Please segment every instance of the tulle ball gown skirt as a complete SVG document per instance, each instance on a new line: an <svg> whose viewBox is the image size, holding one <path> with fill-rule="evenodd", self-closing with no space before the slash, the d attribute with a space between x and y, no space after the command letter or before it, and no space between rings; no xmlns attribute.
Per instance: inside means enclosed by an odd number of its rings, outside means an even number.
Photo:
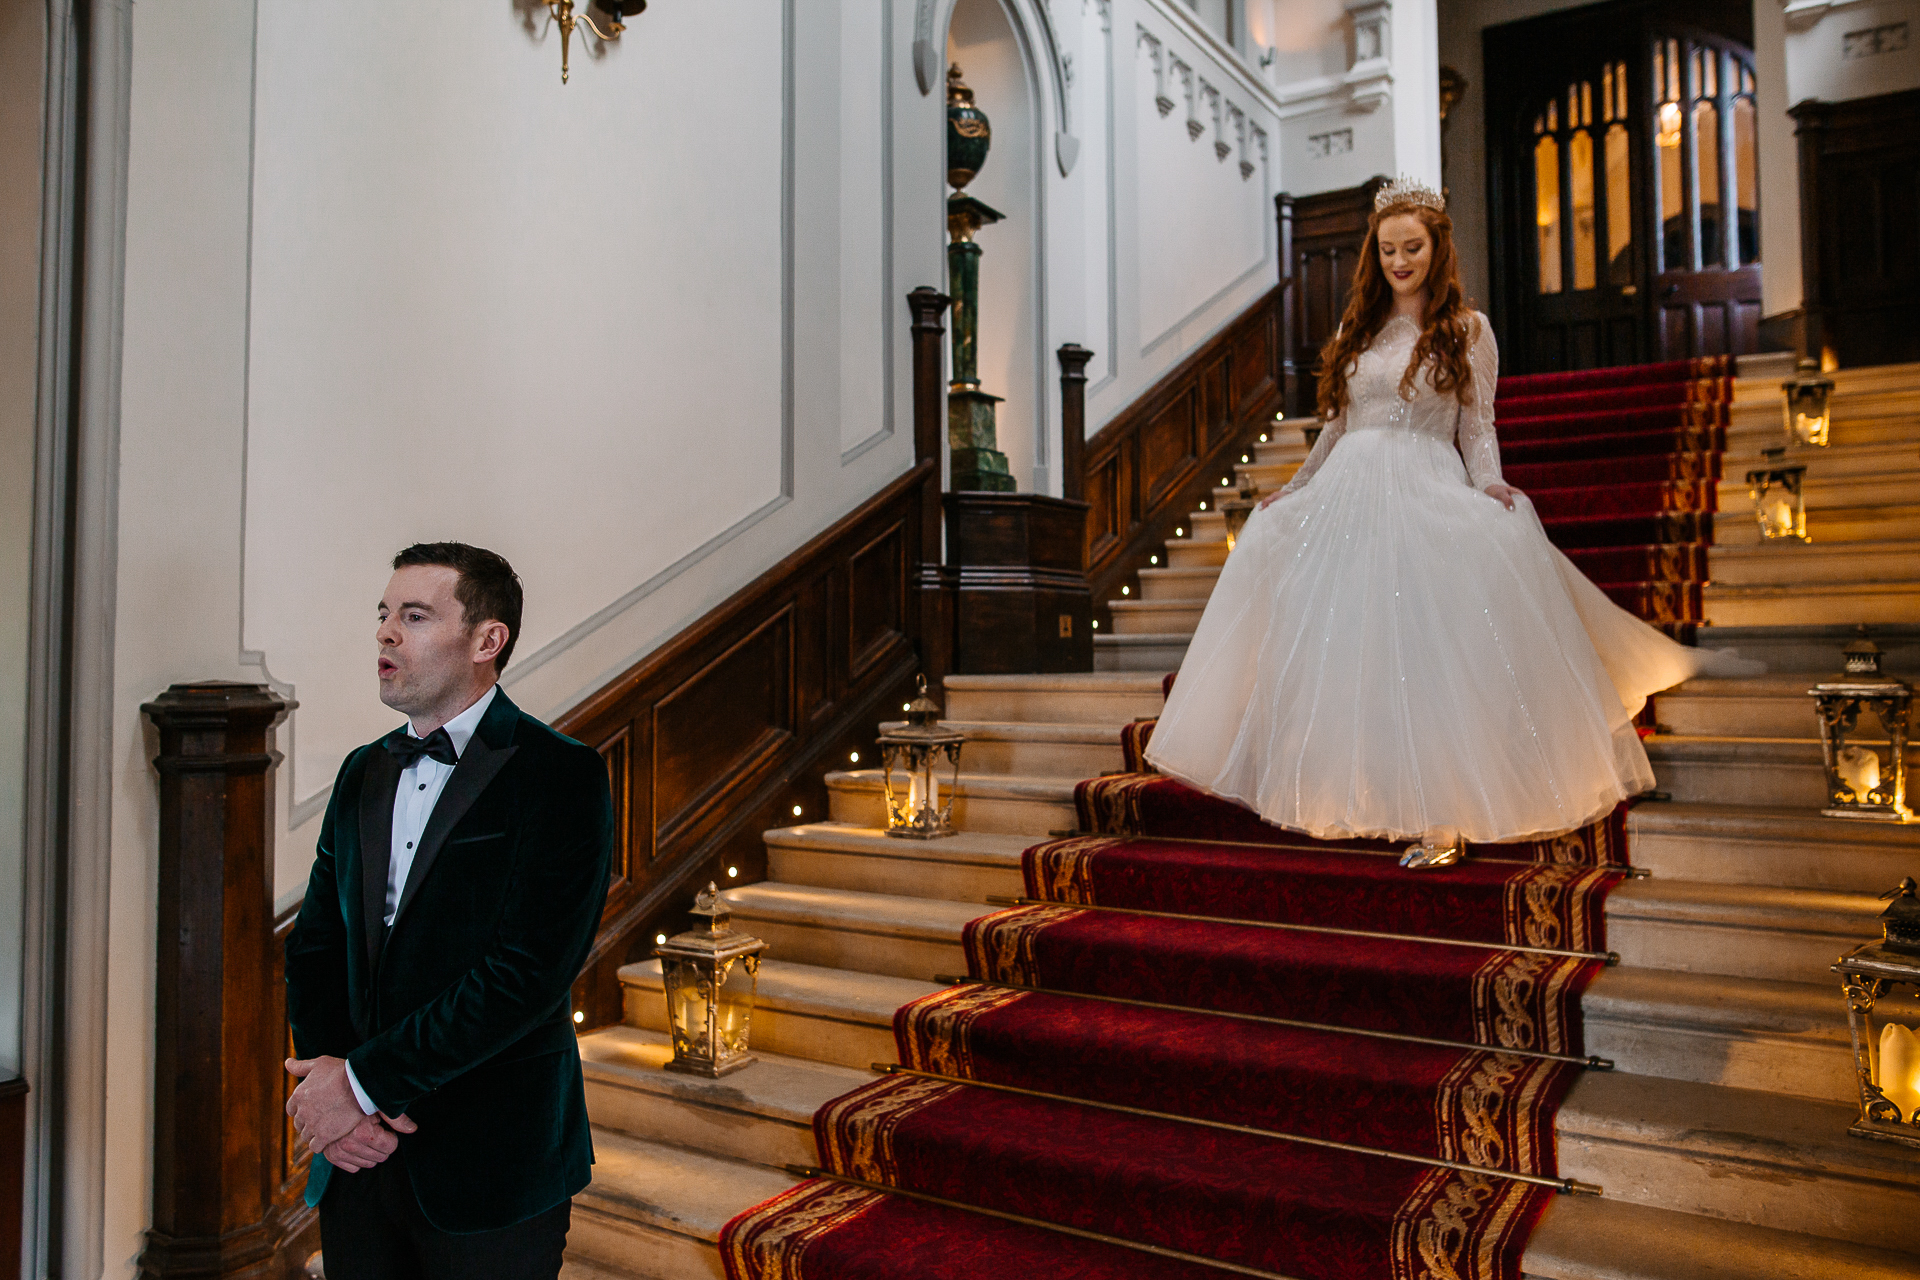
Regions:
<svg viewBox="0 0 1920 1280"><path fill-rule="evenodd" d="M1605 815L1622 799L1651 787L1654 778L1631 720L1648 695L1696 672L1700 658L1614 605L1553 546L1524 496L1512 511L1472 486L1451 442L1405 429L1349 430L1308 485L1251 514L1214 590L1146 754L1161 772L1257 811L1267 822L1320 837L1459 835L1473 841L1509 840L1570 830Z"/></svg>

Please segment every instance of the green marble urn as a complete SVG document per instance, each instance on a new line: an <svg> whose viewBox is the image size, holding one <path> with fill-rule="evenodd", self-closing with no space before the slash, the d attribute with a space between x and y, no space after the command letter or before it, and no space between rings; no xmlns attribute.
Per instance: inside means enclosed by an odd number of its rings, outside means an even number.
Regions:
<svg viewBox="0 0 1920 1280"><path fill-rule="evenodd" d="M990 147L991 129L987 116L974 102L973 91L964 84L960 67L954 63L948 72L947 111L948 120L947 143L948 183L957 190L964 188L981 169Z"/></svg>

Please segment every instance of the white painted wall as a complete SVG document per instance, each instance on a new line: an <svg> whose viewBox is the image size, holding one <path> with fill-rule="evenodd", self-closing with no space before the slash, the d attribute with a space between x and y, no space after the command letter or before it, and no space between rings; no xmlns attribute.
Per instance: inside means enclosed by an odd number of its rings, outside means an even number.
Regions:
<svg viewBox="0 0 1920 1280"><path fill-rule="evenodd" d="M0 1070L18 1070L21 1065L22 891L24 867L28 637L32 546L41 225L42 108L45 70L46 10L38 0L0 0Z"/></svg>
<svg viewBox="0 0 1920 1280"><path fill-rule="evenodd" d="M1758 179L1761 199L1759 232L1762 276L1762 315L1771 316L1797 309L1803 301L1797 140L1794 121L1786 112L1793 101L1786 69L1786 29L1780 0L1753 0Z"/></svg>
<svg viewBox="0 0 1920 1280"><path fill-rule="evenodd" d="M1800 0L1786 4L1781 20L1785 28L1785 66L1789 100L1795 103L1809 99L1837 102L1920 88L1920 0L1843 0L1815 3Z"/></svg>
<svg viewBox="0 0 1920 1280"><path fill-rule="evenodd" d="M326 790L344 753L392 726L370 673L372 612L393 550L418 538L462 538L504 551L527 579L526 629L506 685L533 714L552 717L652 650L912 465L905 291L944 280L944 66L923 92L913 62L916 35L945 51L953 0L721 0L650 6L615 47L576 43L572 84L559 84L557 38L532 0L478 12L449 0L416 5L404 30L377 0L289 8L250 0L178 0L134 8L120 436L109 909L105 1275L130 1275L148 1218L157 788L141 703L182 679L270 679L301 703L282 733L275 888L284 903L302 890ZM1276 75L1208 34L1181 0L968 0L952 35L998 134L980 193L1016 220L985 232L991 305L1012 309L984 337L1014 468L1036 488L1059 491L1055 348L1070 340L1092 347L1089 423L1095 430L1276 282L1272 195L1285 187L1281 138L1289 110L1394 121L1393 83L1370 71L1374 109L1355 114L1345 10L1327 8L1301 47L1319 78L1283 98ZM6 857L17 827L13 624L0 618L0 949L18 912ZM0 306L0 486L17 480L18 333ZM12 591L19 547L0 522L0 591ZM0 273L27 234L11 215L0 228ZM31 53L24 34L4 27L7 65ZM0 0L6 22L38 14L33 0ZM0 967L0 1050L5 1045L10 974ZM9 113L0 157L27 133ZM1392 167L1390 151L1364 157L1367 173Z"/></svg>

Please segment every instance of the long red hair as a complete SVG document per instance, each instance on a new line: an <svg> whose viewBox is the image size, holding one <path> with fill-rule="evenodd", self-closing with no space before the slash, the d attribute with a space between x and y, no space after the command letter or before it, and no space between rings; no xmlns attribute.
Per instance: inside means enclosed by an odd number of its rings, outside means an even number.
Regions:
<svg viewBox="0 0 1920 1280"><path fill-rule="evenodd" d="M1380 262L1378 228L1385 219L1406 213L1421 220L1432 240L1431 259L1426 282L1430 300L1422 330L1400 384L1401 396L1410 395L1417 372L1430 365L1433 387L1443 393L1452 392L1463 406L1472 402L1473 384L1469 359L1473 338L1472 316L1461 288L1453 246L1451 221L1444 212L1422 205L1395 203L1372 213L1339 330L1323 347L1317 391L1317 411L1323 422L1341 413L1348 403L1348 371L1362 351L1366 350L1392 313L1393 293Z"/></svg>

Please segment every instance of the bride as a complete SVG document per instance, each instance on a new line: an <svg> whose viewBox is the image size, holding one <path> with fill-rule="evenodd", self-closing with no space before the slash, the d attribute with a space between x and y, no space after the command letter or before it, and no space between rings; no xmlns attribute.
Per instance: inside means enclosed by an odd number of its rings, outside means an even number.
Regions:
<svg viewBox="0 0 1920 1280"><path fill-rule="evenodd" d="M1325 428L1296 476L1250 515L1208 604L1145 755L1160 772L1255 810L1266 822L1321 838L1417 837L1402 865L1444 866L1464 857L1464 842L1509 841L1572 830L1599 818L1655 780L1632 720L1648 696L1702 670L1707 654L1678 644L1613 604L1552 545L1526 496L1503 482L1493 418L1499 358L1488 319L1464 304L1442 196L1404 179L1379 191L1341 327L1323 351L1317 406Z"/></svg>

